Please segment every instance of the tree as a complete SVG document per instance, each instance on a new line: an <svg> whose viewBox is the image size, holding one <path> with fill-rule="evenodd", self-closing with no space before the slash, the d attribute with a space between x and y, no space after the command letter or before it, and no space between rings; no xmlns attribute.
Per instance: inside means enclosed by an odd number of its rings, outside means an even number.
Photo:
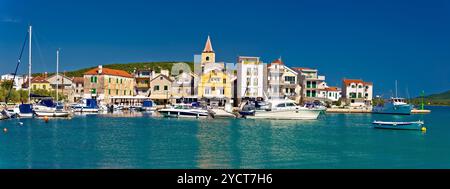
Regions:
<svg viewBox="0 0 450 189"><path fill-rule="evenodd" d="M9 90L13 84L13 81L11 80L4 80L0 85L0 87L4 89Z"/></svg>

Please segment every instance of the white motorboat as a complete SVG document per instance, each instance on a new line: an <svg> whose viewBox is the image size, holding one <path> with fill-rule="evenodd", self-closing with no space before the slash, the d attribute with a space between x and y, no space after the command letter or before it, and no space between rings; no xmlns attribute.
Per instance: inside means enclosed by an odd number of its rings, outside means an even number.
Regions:
<svg viewBox="0 0 450 189"><path fill-rule="evenodd" d="M157 111L165 117L186 118L206 118L210 116L208 110L202 109L198 107L193 106L189 104L181 104L177 105L173 106L175 107L161 109Z"/></svg>
<svg viewBox="0 0 450 189"><path fill-rule="evenodd" d="M60 104L56 103L56 104L50 99L44 99L40 101L40 103L33 106L34 112L38 117L66 117L70 116L70 112L68 111L63 110L63 106Z"/></svg>
<svg viewBox="0 0 450 189"><path fill-rule="evenodd" d="M292 100L286 99L276 99L267 101L270 105L268 109L262 110L255 110L253 114L247 115L246 118L255 119L272 119L293 120L313 120L317 119L320 114L323 110L318 108L311 108L299 106Z"/></svg>
<svg viewBox="0 0 450 189"><path fill-rule="evenodd" d="M99 108L95 99L81 99L79 103L73 104L72 103L71 107L74 112L89 113L94 113L99 112Z"/></svg>

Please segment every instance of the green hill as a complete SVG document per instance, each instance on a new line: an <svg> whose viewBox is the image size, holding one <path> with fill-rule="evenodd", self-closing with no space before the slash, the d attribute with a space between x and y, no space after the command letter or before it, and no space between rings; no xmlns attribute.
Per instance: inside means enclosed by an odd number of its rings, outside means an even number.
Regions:
<svg viewBox="0 0 450 189"><path fill-rule="evenodd" d="M111 64L103 65L104 68L108 68L115 69L124 70L130 73L131 73L136 69L150 69L154 70L158 72L162 69L166 69L171 70L173 65L176 63L181 63L179 62L137 62L135 63L123 63ZM82 77L85 72L91 69L96 68L94 67L88 67L90 68L85 68L77 70L71 71L66 72L66 76L71 77ZM194 72L194 66L193 62L183 62L186 63L190 66L192 72L193 70ZM42 75L42 73L36 73L32 75L34 76L39 75ZM50 73L47 75L51 76L55 73Z"/></svg>
<svg viewBox="0 0 450 189"><path fill-rule="evenodd" d="M450 90L442 93L429 95L424 97L424 103L427 105L443 105L450 106ZM412 103L417 105L421 104L422 100L422 98L420 97L418 97L411 100Z"/></svg>

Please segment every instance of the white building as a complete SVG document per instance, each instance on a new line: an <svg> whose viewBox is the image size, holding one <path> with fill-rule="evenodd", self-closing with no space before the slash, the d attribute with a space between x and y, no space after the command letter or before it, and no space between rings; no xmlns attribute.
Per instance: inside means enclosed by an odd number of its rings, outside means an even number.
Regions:
<svg viewBox="0 0 450 189"><path fill-rule="evenodd" d="M22 85L23 85L25 79L24 78L24 77L17 75L14 77L14 74L12 73L10 74L1 75L1 80L4 81L10 81L14 79L14 83L13 88L17 90L18 90L22 89Z"/></svg>
<svg viewBox="0 0 450 189"><path fill-rule="evenodd" d="M260 99L264 98L264 92L266 81L265 79L266 67L264 63L260 61L260 58L258 57L239 56L237 60L237 99L239 103L244 98L253 99Z"/></svg>
<svg viewBox="0 0 450 189"><path fill-rule="evenodd" d="M46 79L50 84L52 88L52 89L56 90L56 85L58 85L58 88L60 91L66 89L70 89L72 86L72 79L63 75L60 74L56 75L56 74L51 76Z"/></svg>
<svg viewBox="0 0 450 189"><path fill-rule="evenodd" d="M300 97L301 87L298 82L298 73L292 69L286 66L281 58L274 61L267 66L267 93L269 98L283 98L287 97L298 102L300 101Z"/></svg>
<svg viewBox="0 0 450 189"><path fill-rule="evenodd" d="M337 87L326 87L325 89L321 91L321 97L326 99L332 102L338 102L341 97L341 89Z"/></svg>
<svg viewBox="0 0 450 189"><path fill-rule="evenodd" d="M366 82L360 79L345 79L343 80L342 91L342 97L345 102L352 107L363 107L361 108L371 107L373 96L373 84L370 82Z"/></svg>
<svg viewBox="0 0 450 189"><path fill-rule="evenodd" d="M312 102L317 100L320 101L326 101L327 99L327 95L325 90L327 87L325 80L325 76L322 76L318 74L318 70L317 69L305 68L294 68L299 74L299 82L301 86L301 93L302 101L305 102Z"/></svg>

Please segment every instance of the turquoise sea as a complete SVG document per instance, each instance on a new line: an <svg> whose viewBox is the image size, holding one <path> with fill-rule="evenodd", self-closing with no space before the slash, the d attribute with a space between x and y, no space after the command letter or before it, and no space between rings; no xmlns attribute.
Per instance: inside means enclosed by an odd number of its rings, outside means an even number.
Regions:
<svg viewBox="0 0 450 189"><path fill-rule="evenodd" d="M0 129L7 128L8 132L0 132L0 168L42 168L46 169L73 168L300 168L430 168L450 168L450 107L426 107L432 110L432 114L404 116L360 114L328 114L315 121L291 121L228 119L209 119L205 120L187 119L172 119L160 118L145 114L122 114L86 115L75 116L71 119L53 119L46 123L40 119L19 119L0 121ZM370 123L374 120L414 121L419 119L425 121L428 132L395 130L381 130L372 128Z"/></svg>

